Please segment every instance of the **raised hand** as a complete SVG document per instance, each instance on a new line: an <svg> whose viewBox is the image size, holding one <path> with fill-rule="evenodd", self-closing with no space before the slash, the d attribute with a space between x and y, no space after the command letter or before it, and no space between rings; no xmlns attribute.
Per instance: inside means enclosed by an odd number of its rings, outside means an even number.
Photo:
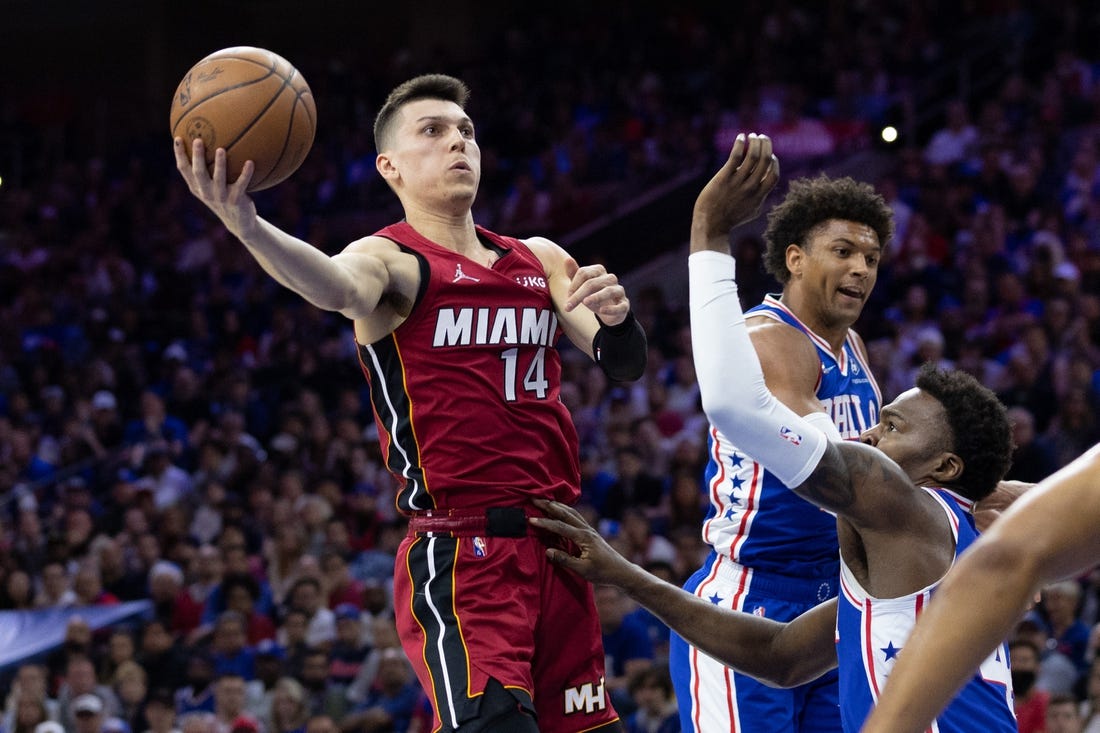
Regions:
<svg viewBox="0 0 1100 733"><path fill-rule="evenodd" d="M778 159L772 152L771 140L767 136L750 133L747 137L743 134L738 135L726 162L705 186L697 198L693 212L692 229L692 251L711 248L727 252L729 230L753 219L759 214L762 204L778 181L780 172Z"/></svg>

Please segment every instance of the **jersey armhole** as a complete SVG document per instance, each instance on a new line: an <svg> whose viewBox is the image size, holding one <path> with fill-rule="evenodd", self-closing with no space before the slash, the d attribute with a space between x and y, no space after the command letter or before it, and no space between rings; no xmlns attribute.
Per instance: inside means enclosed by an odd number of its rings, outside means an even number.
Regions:
<svg viewBox="0 0 1100 733"><path fill-rule="evenodd" d="M415 257L418 263L420 275L420 280L416 294L409 315L406 320L410 317L422 300L428 287L431 271L427 258L417 251L396 240L385 237L395 244L404 253L409 254Z"/></svg>

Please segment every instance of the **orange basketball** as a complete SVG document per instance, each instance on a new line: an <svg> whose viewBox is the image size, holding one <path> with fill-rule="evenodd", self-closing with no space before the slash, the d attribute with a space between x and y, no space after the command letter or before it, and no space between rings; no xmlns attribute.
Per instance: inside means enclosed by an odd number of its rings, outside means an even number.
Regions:
<svg viewBox="0 0 1100 733"><path fill-rule="evenodd" d="M205 158L211 171L216 147L225 148L227 155L227 180L231 183L238 178L246 160L253 160L255 169L248 191L259 191L278 184L299 168L312 146L316 127L316 107L310 88L303 77L287 60L268 50L251 47L234 47L218 51L202 59L189 70L177 88L171 107L170 126L172 137L181 137L188 143L201 136L205 146Z"/></svg>

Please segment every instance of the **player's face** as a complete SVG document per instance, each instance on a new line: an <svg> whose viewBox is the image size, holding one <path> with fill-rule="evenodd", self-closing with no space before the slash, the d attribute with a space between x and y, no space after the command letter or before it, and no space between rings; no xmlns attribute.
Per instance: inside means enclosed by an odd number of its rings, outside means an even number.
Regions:
<svg viewBox="0 0 1100 733"><path fill-rule="evenodd" d="M863 223L833 219L825 222L810 232L805 247L792 245L788 250L788 267L792 274L790 287L800 289L801 299L822 328L848 327L855 323L876 282L882 249L875 231Z"/></svg>
<svg viewBox="0 0 1100 733"><path fill-rule="evenodd" d="M446 201L472 201L477 192L481 169L481 153L475 138L473 123L461 108L453 102L434 99L424 99L411 102L401 108L393 146L387 154L397 175L397 186L417 197L440 198Z"/></svg>
<svg viewBox="0 0 1100 733"><path fill-rule="evenodd" d="M920 484L926 483L942 462L945 450L944 435L950 435L946 412L942 404L932 396L914 387L905 392L881 410L879 423L862 435L862 441L876 447L897 463L914 482Z"/></svg>

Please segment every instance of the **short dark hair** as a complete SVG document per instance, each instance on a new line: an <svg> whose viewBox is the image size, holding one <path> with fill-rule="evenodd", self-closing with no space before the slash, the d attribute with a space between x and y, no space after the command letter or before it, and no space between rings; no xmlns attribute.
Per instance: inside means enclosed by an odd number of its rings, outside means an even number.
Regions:
<svg viewBox="0 0 1100 733"><path fill-rule="evenodd" d="M470 94L467 85L457 78L442 74L426 74L411 79L401 84L391 91L376 117L373 127L376 151L380 153L390 144L392 136L392 124L400 108L406 104L422 99L435 99L453 102L464 109Z"/></svg>
<svg viewBox="0 0 1100 733"><path fill-rule="evenodd" d="M791 276L786 264L786 250L790 244L807 247L808 236L816 227L830 220L850 221L866 225L873 230L884 250L894 233L893 212L882 196L870 185L848 177L834 178L822 174L815 177L792 180L785 198L769 212L764 237L766 248L764 258L764 268L781 283L787 283Z"/></svg>
<svg viewBox="0 0 1100 733"><path fill-rule="evenodd" d="M958 370L943 370L929 362L921 367L916 380L916 387L929 394L943 405L951 433L949 437L953 452L962 459L964 466L963 476L955 488L967 498L977 501L991 494L1010 467L1013 448L1012 431L1006 408L993 392L968 373Z"/></svg>

